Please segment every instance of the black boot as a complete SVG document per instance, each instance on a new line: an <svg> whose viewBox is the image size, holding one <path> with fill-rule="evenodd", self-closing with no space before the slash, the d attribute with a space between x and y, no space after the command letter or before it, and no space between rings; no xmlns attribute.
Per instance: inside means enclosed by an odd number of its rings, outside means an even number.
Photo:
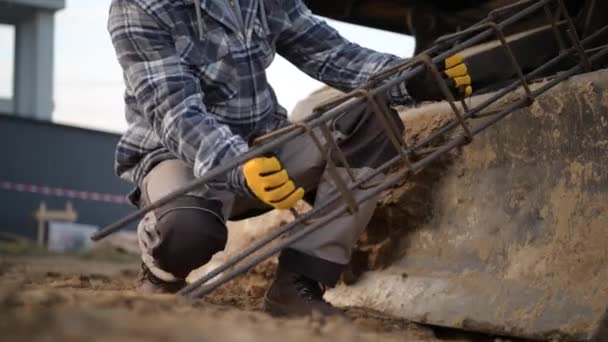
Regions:
<svg viewBox="0 0 608 342"><path fill-rule="evenodd" d="M325 287L316 281L299 274L287 271L279 266L273 282L265 295L264 304L264 311L274 316L305 316L310 315L316 312L324 316L341 315L341 311L337 309L323 299L325 291Z"/></svg>
<svg viewBox="0 0 608 342"><path fill-rule="evenodd" d="M142 293L149 294L174 294L186 286L186 281L182 279L174 282L168 282L158 278L151 272L146 265L142 263L142 269L140 273L139 279L139 283L137 287L137 290Z"/></svg>

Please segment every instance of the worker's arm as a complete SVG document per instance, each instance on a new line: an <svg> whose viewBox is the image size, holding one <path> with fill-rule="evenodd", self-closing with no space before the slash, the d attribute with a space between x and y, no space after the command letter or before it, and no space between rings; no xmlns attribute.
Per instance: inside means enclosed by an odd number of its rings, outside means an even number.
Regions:
<svg viewBox="0 0 608 342"><path fill-rule="evenodd" d="M277 52L288 60L308 75L330 86L343 91L349 91L360 87L366 84L371 76L390 65L402 62L401 58L362 47L345 39L333 28L324 21L314 16L301 0L287 0L282 2L283 10L287 12L292 25L286 31L282 32L277 41ZM398 95L406 102L411 99L404 87Z"/></svg>
<svg viewBox="0 0 608 342"><path fill-rule="evenodd" d="M312 77L342 91L350 91L366 84L374 74L392 65L401 63L403 59L393 55L379 52L362 47L347 40L324 21L314 16L301 0L287 0L282 2L283 10L286 11L292 24L286 31L282 32L277 41L277 52ZM418 88L435 87L434 82L428 82L428 77L418 78L407 84L401 84L391 89L389 96L394 104L408 104L416 100L434 100L425 96L430 92ZM464 89L468 85L461 82L456 86ZM453 73L445 73L445 78L452 78ZM433 96L438 93L432 89ZM441 67L447 68L447 62ZM455 89L457 82L453 82Z"/></svg>
<svg viewBox="0 0 608 342"><path fill-rule="evenodd" d="M228 127L220 123L207 111L203 101L204 97L200 84L191 66L187 64L179 57L170 33L156 20L142 9L126 1L115 1L111 8L108 27L119 62L123 69L129 91L134 96L145 119L160 139L163 145L180 159L192 165L195 176L200 177L211 169L248 150L248 145L240 136L234 135ZM230 188L242 189L245 181L237 171L228 174L222 181Z"/></svg>

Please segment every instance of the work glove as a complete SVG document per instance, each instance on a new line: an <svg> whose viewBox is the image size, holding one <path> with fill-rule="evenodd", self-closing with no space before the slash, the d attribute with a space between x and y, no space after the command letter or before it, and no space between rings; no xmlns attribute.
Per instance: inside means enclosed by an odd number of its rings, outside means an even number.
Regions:
<svg viewBox="0 0 608 342"><path fill-rule="evenodd" d="M456 99L462 99L470 96L473 91L472 84L472 80L467 66L460 55L453 55L437 65L437 66L443 77L447 82L448 87ZM406 87L410 95L417 101L433 101L446 100L430 70L426 71L409 80Z"/></svg>
<svg viewBox="0 0 608 342"><path fill-rule="evenodd" d="M291 209L304 195L304 188L296 188L294 183L290 178L287 172L281 165L278 159L274 157L258 157L250 160L243 165L242 170L246 183L253 194L263 202L277 209Z"/></svg>

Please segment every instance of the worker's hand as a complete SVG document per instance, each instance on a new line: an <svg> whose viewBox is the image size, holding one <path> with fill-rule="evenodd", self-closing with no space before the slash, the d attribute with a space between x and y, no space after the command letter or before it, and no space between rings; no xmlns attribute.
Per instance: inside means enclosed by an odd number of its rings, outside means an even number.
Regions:
<svg viewBox="0 0 608 342"><path fill-rule="evenodd" d="M460 99L471 96L473 92L472 81L466 64L460 55L455 55L446 59L437 66L448 87L456 99ZM424 73L411 79L408 83L407 88L411 96L418 101L437 101L446 99L430 70L428 70Z"/></svg>
<svg viewBox="0 0 608 342"><path fill-rule="evenodd" d="M256 197L265 203L277 209L291 209L304 195L304 188L296 188L294 183L289 177L287 172L281 165L278 159L274 157L269 158L263 157L251 159L244 164L242 170L246 183Z"/></svg>
<svg viewBox="0 0 608 342"><path fill-rule="evenodd" d="M444 60L444 69L443 74L444 78L447 78L449 87L451 88L452 92L463 97L470 97L473 91L471 77L469 74L468 67L460 55L455 55Z"/></svg>

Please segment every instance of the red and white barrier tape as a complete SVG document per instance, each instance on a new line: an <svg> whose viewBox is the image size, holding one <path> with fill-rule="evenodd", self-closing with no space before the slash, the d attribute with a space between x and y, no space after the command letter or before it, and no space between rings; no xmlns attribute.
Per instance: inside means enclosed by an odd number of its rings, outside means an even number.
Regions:
<svg viewBox="0 0 608 342"><path fill-rule="evenodd" d="M0 189L12 191L32 193L58 197L93 201L120 204L130 204L124 196L94 192L81 191L77 190L57 188L27 184L23 184L4 181L0 181Z"/></svg>

